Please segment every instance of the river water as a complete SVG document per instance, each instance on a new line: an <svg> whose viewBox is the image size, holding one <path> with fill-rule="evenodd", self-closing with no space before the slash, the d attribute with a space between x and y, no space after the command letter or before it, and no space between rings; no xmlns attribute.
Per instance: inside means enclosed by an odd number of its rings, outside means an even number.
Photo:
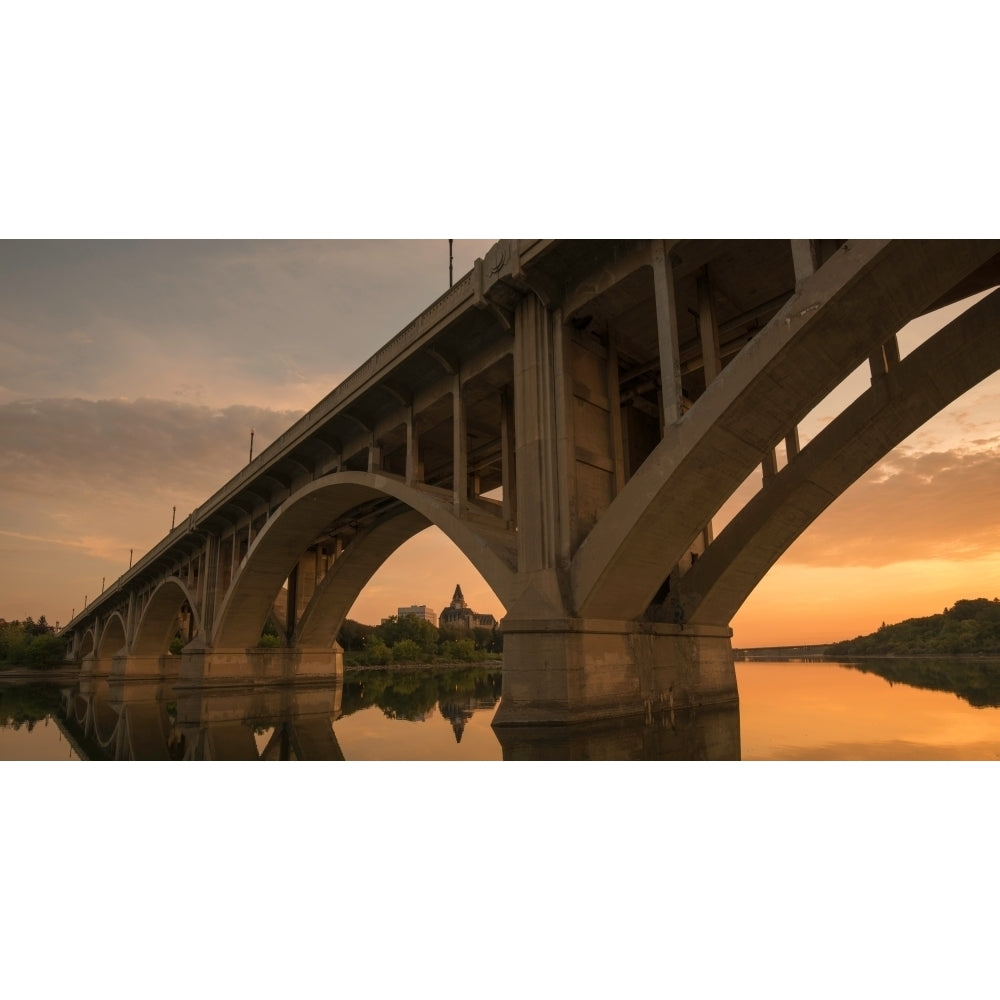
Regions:
<svg viewBox="0 0 1000 1000"><path fill-rule="evenodd" d="M91 682L76 686L0 684L0 760L145 759L493 760L510 759L983 760L1000 759L1000 662L959 660L911 661L895 660L853 665L829 662L737 662L740 711L681 712L625 722L563 728L491 728L502 688L497 667L348 672L343 686L204 693L177 691L159 684Z"/></svg>

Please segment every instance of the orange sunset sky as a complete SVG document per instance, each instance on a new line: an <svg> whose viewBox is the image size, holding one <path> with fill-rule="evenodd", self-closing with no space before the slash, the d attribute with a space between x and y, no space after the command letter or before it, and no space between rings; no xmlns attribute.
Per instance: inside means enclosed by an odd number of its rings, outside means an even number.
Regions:
<svg viewBox="0 0 1000 1000"><path fill-rule="evenodd" d="M0 617L40 616L62 623L126 569L168 531L175 505L179 521L246 464L251 426L258 452L447 288L448 240L409 241L4 242L0 249ZM882 622L937 612L958 599L1000 594L1000 378L993 376L921 429L852 488L788 551L733 620L735 645L821 643L872 631ZM470 564L436 529L429 529L396 552L358 599L350 617L373 624L405 603L445 607L459 582L472 608L502 617L504 609ZM802 444L868 385L863 368L810 414L801 427ZM465 273L494 240L456 240L455 277ZM957 309L916 322L900 336L904 355ZM757 488L756 474L740 495Z"/></svg>

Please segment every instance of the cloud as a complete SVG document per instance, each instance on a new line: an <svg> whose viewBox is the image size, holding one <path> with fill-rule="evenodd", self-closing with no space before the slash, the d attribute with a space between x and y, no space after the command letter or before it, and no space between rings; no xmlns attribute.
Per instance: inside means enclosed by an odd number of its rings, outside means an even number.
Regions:
<svg viewBox="0 0 1000 1000"><path fill-rule="evenodd" d="M899 448L833 503L786 553L783 562L815 566L859 566L876 567L911 560L944 559L954 561L975 560L1000 551L1000 438L992 437L976 450L956 449L926 453Z"/></svg>
<svg viewBox="0 0 1000 1000"><path fill-rule="evenodd" d="M275 406L300 409L313 405L432 302L448 286L446 241L266 241L0 242L0 399L40 397L68 393L94 400L118 395L172 397L219 406L255 400L263 389ZM467 254L483 252L489 241L459 241Z"/></svg>
<svg viewBox="0 0 1000 1000"><path fill-rule="evenodd" d="M117 400L46 399L31 401L16 401L0 406L0 479L5 483L5 493L39 497L74 491L108 493L125 490L133 498L151 490L161 491L167 483L186 494L198 496L221 485L247 463L250 427L255 428L255 450L259 451L290 426L300 413L247 406L231 406L221 409L159 399Z"/></svg>
<svg viewBox="0 0 1000 1000"><path fill-rule="evenodd" d="M136 559L167 533L175 516L178 522L239 471L248 461L250 427L255 429L255 450L257 454L297 419L298 413L242 406L214 410L204 406L153 399L117 400L48 399L0 405L0 522L8 536L34 540L33 546L63 546L120 565L133 548Z"/></svg>
<svg viewBox="0 0 1000 1000"><path fill-rule="evenodd" d="M119 555L121 545L118 541L107 536L82 535L78 538L70 537L48 537L0 529L0 536L18 541L34 543L43 548L61 548L77 550L100 559L113 559Z"/></svg>

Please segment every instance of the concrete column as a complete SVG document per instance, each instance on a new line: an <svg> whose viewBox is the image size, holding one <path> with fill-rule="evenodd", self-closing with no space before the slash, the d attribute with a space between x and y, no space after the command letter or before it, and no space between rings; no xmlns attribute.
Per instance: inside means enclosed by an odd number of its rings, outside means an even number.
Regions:
<svg viewBox="0 0 1000 1000"><path fill-rule="evenodd" d="M891 339L885 342L883 349L887 371L891 370L899 364L900 360L900 354L898 341L898 337L894 334Z"/></svg>
<svg viewBox="0 0 1000 1000"><path fill-rule="evenodd" d="M287 579L286 628L286 640L290 643L293 636L298 615L298 580L300 567L297 563Z"/></svg>
<svg viewBox="0 0 1000 1000"><path fill-rule="evenodd" d="M368 473L374 473L381 471L382 467L382 445L376 442L373 434L369 445L368 454Z"/></svg>
<svg viewBox="0 0 1000 1000"><path fill-rule="evenodd" d="M412 406L410 406L406 422L406 469L405 476L407 485L412 486L421 481L419 457L419 440L416 429L416 416Z"/></svg>
<svg viewBox="0 0 1000 1000"><path fill-rule="evenodd" d="M514 454L514 441L513 412L510 392L505 390L501 395L501 447L503 510L504 521L508 524L513 524L516 520L516 474Z"/></svg>
<svg viewBox="0 0 1000 1000"><path fill-rule="evenodd" d="M555 432L554 509L557 528L556 537L556 564L561 567L568 565L573 552L575 528L574 523L579 482L577 476L574 383L571 355L570 332L563 322L561 309L556 308L549 313L546 309L551 341L554 409L553 424Z"/></svg>
<svg viewBox="0 0 1000 1000"><path fill-rule="evenodd" d="M519 510L531 512L531 517L520 518L518 529L519 571L530 572L555 567L557 549L559 497L556 467L555 384L552 333L549 313L535 296L528 296L519 303L515 312L515 341L514 345L516 469Z"/></svg>
<svg viewBox="0 0 1000 1000"><path fill-rule="evenodd" d="M235 524L234 527L232 541L231 563L230 570L230 587L236 577L236 569L238 562L238 557L239 541Z"/></svg>
<svg viewBox="0 0 1000 1000"><path fill-rule="evenodd" d="M299 612L296 616L296 625L298 619L307 607L315 592L318 580L317 554L310 558L308 550L299 561L296 574L296 601Z"/></svg>
<svg viewBox="0 0 1000 1000"><path fill-rule="evenodd" d="M465 410L462 394L460 374L454 375L452 395L453 401L453 502L456 516L461 516L461 511L468 501L468 441Z"/></svg>
<svg viewBox="0 0 1000 1000"><path fill-rule="evenodd" d="M790 240L795 281L795 287L797 292L804 281L818 269L818 256L815 240Z"/></svg>
<svg viewBox="0 0 1000 1000"><path fill-rule="evenodd" d="M765 454L762 461L763 480L765 484L777 473L777 456L774 448L770 448Z"/></svg>
<svg viewBox="0 0 1000 1000"><path fill-rule="evenodd" d="M697 283L699 318L699 327L704 366L704 374L706 387L717 377L721 370L721 363L718 327L711 284L707 272L699 276Z"/></svg>
<svg viewBox="0 0 1000 1000"><path fill-rule="evenodd" d="M214 534L206 534L204 543L205 561L202 581L199 596L202 636L206 641L211 634L215 615L217 595L219 566L219 558L221 547L221 537Z"/></svg>
<svg viewBox="0 0 1000 1000"><path fill-rule="evenodd" d="M874 379L884 375L898 365L900 361L899 346L897 336L893 336L869 356L869 360L872 377Z"/></svg>
<svg viewBox="0 0 1000 1000"><path fill-rule="evenodd" d="M607 390L609 404L610 430L612 453L612 458L614 465L615 496L623 489L626 481L625 456L625 444L622 427L620 389L616 338L613 331L608 332Z"/></svg>
<svg viewBox="0 0 1000 1000"><path fill-rule="evenodd" d="M128 639L128 644L130 649L136 632L136 592L133 590L129 592L126 619L126 632Z"/></svg>
<svg viewBox="0 0 1000 1000"><path fill-rule="evenodd" d="M800 447L798 427L796 425L785 438L786 452L786 457L789 464L799 453Z"/></svg>
<svg viewBox="0 0 1000 1000"><path fill-rule="evenodd" d="M659 348L663 421L666 426L674 424L682 414L682 397L679 334L672 267L669 260L668 248L664 240L653 240L651 254Z"/></svg>

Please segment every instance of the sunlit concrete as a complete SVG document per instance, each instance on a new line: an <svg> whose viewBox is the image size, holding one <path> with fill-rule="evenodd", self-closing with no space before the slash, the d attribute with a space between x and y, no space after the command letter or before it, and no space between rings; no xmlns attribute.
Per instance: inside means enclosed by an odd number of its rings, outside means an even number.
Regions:
<svg viewBox="0 0 1000 1000"><path fill-rule="evenodd" d="M90 677L175 678L180 687L320 683L340 676L344 665L335 636L356 597L386 559L421 528L434 524L471 560L506 608L504 686L496 726L562 723L738 704L728 622L781 550L906 432L998 367L995 305L988 300L901 363L894 336L907 322L931 309L1000 283L1000 241L658 240L501 240L460 280L85 608L63 631L69 656ZM798 422L867 357L872 365L873 390L806 448L798 448ZM716 539L711 519L755 467L761 470L763 489ZM222 728L206 745L208 755L247 747L242 730ZM276 627L278 648L257 648L267 625ZM779 472L775 449L784 441L789 462Z"/></svg>

